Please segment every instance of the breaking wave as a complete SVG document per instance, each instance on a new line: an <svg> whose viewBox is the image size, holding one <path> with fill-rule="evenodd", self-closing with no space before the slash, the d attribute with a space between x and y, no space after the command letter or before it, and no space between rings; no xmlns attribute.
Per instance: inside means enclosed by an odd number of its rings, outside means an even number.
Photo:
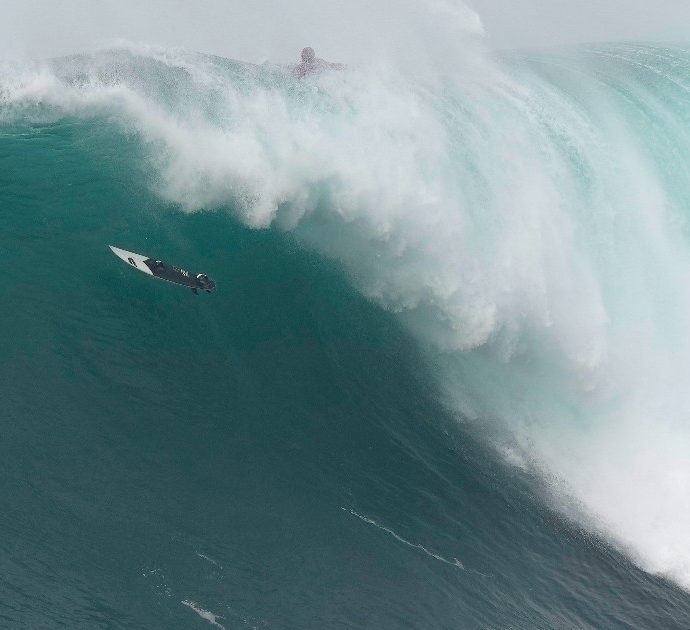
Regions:
<svg viewBox="0 0 690 630"><path fill-rule="evenodd" d="M389 59L298 81L282 65L254 65L182 51L132 45L35 64L5 64L0 70L0 113L3 123L87 118L115 127L139 142L143 171L153 191L186 211L231 210L239 221L253 228L289 231L301 245L339 262L353 285L370 299L396 314L416 338L458 419L493 443L508 463L539 474L549 489L548 500L626 550L646 570L667 575L690 589L690 510L686 500L690 486L690 313L688 225L690 136L690 52L680 47L611 45L545 53L492 57L483 51L470 15L448 17L448 33L462 33L457 59L420 66Z"/></svg>

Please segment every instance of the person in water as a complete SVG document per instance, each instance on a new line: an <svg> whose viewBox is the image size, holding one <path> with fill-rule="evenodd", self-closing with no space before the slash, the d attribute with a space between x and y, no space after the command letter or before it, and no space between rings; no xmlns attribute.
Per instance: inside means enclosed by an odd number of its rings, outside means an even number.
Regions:
<svg viewBox="0 0 690 630"><path fill-rule="evenodd" d="M294 68L293 73L296 77L301 78L314 74L318 74L329 69L343 69L343 64L331 63L316 57L314 49L310 47L305 47L301 53L301 63Z"/></svg>

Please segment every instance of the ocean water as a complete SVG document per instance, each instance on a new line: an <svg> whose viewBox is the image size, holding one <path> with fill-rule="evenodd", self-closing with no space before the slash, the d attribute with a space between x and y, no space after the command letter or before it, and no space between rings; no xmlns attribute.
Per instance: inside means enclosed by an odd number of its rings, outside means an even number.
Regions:
<svg viewBox="0 0 690 630"><path fill-rule="evenodd" d="M0 358L2 403L0 453L0 626L4 628L690 628L690 338L690 227L690 50L679 46L618 44L498 57L481 52L466 57L458 73L441 64L433 76L416 67L357 67L299 82L278 65L257 66L186 52L134 45L35 63L4 63L0 68ZM206 273L218 283L217 293L201 296L137 273L111 255L109 243Z"/></svg>

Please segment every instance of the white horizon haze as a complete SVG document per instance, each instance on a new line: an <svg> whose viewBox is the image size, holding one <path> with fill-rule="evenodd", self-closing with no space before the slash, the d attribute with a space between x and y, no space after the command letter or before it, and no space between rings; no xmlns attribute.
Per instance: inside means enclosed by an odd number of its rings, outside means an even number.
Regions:
<svg viewBox="0 0 690 630"><path fill-rule="evenodd" d="M544 0L467 0L466 4L453 0L401 0L393 6L389 3L370 4L356 0L323 2L308 0L290 4L276 0L149 0L145 3L133 0L63 0L59 3L46 0L5 0L0 30L0 57L45 58L81 52L125 41L185 49L255 62L270 60L278 62L295 61L302 46L312 45L320 56L350 63L362 62L386 43L391 31L400 32L400 24L407 24L408 36L414 28L415 20L408 19L412 11L458 10L469 31L477 28L472 11L478 15L485 45L492 49L537 48L582 43L626 40L655 41L690 41L690 2L686 0L660 0L631 3L627 0L586 1ZM416 38L432 42L433 31L420 29Z"/></svg>

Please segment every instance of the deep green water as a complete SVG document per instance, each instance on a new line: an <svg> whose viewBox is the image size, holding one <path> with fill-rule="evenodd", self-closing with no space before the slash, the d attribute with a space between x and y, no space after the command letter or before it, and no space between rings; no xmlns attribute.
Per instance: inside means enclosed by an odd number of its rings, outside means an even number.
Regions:
<svg viewBox="0 0 690 630"><path fill-rule="evenodd" d="M433 360L402 318L361 295L356 272L310 247L324 228L316 219L301 231L247 228L240 202L229 199L210 210L188 213L160 192L160 173L151 164L151 148L117 120L101 114L46 113L40 98L32 104L40 113L16 112L10 98L2 105L8 113L0 127L0 330L0 480L0 626L7 628L203 628L212 623L228 628L689 628L690 596L675 582L642 570L621 547L555 508L542 478L529 468L508 465L474 422L465 422L440 385L446 360ZM109 243L208 273L219 285L215 295L198 295L134 272L111 255ZM343 226L342 239L352 239L360 227Z"/></svg>

